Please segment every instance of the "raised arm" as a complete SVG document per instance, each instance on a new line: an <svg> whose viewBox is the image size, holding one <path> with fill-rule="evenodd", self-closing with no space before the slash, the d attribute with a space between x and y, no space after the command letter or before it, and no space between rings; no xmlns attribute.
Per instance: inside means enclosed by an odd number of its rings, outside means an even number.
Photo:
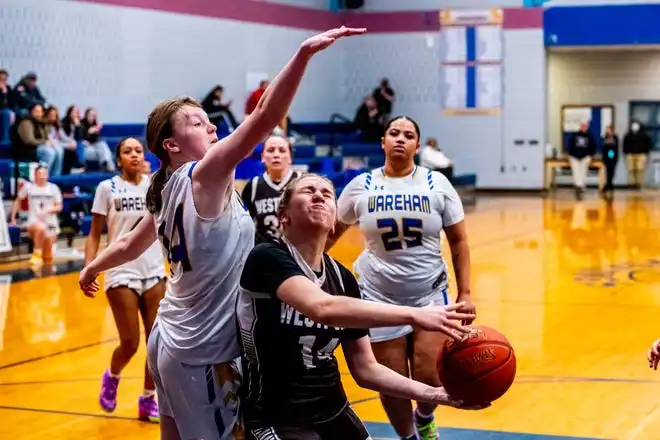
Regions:
<svg viewBox="0 0 660 440"><path fill-rule="evenodd" d="M132 231L116 241L90 262L81 272L79 280L80 287L87 296L93 297L98 288L98 283L96 279L99 273L134 260L144 253L157 239L154 217L149 213L142 218L142 219Z"/></svg>
<svg viewBox="0 0 660 440"><path fill-rule="evenodd" d="M305 276L294 276L285 280L279 287L276 293L280 299L316 322L331 326L350 328L367 328L411 325L429 331L438 331L460 340L467 333L472 332L470 328L461 326L458 321L472 319L474 315L462 313L454 311L463 307L462 303L446 306L432 306L421 308L400 306L380 303L348 297L331 295L325 292Z"/></svg>
<svg viewBox="0 0 660 440"><path fill-rule="evenodd" d="M329 46L339 38L361 34L367 30L347 28L343 26L314 36L304 41L294 56L268 87L255 109L233 133L216 144L195 167L193 174L193 192L197 209L203 217L216 218L223 210L226 202L231 193L230 189L233 185L233 175L235 167L285 118L309 62L313 55Z"/></svg>

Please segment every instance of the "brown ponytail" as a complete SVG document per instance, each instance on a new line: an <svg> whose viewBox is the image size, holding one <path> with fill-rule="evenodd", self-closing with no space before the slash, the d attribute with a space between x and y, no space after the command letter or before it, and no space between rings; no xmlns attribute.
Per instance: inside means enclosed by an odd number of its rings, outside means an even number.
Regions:
<svg viewBox="0 0 660 440"><path fill-rule="evenodd" d="M167 181L167 169L170 165L170 159L168 154L163 147L163 142L173 135L173 130L172 117L184 106L202 107L194 98L186 97L167 100L160 103L153 109L148 118L146 130L146 138L147 146L151 152L157 156L161 163L159 168L152 177L151 183L146 195L147 207L150 213L155 214L162 209L162 191Z"/></svg>

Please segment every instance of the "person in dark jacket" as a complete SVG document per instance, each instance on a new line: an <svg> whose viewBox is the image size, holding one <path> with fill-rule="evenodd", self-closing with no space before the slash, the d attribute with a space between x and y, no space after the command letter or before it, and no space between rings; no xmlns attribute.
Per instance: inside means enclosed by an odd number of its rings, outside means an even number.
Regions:
<svg viewBox="0 0 660 440"><path fill-rule="evenodd" d="M238 122L230 109L232 102L231 100L225 102L223 99L224 88L220 85L216 85L208 94L201 103L203 109L208 115L211 122L219 128L221 124L225 124L230 132L234 130L238 126Z"/></svg>
<svg viewBox="0 0 660 440"><path fill-rule="evenodd" d="M623 152L626 156L626 164L627 162L629 184L631 184L639 190L643 187L647 161L648 155L652 146L652 141L648 134L644 132L641 124L637 121L632 121L629 130L624 137L623 146Z"/></svg>
<svg viewBox="0 0 660 440"><path fill-rule="evenodd" d="M45 106L47 100L42 94L37 84L37 75L33 72L29 72L24 76L14 88L13 101L17 115L24 116L36 105Z"/></svg>
<svg viewBox="0 0 660 440"><path fill-rule="evenodd" d="M10 127L13 125L15 117L13 110L13 92L8 83L8 72L4 69L0 69L0 142L10 142Z"/></svg>
<svg viewBox="0 0 660 440"><path fill-rule="evenodd" d="M569 161L573 175L576 194L577 199L581 199L585 188L587 174L592 158L596 153L596 143L594 138L589 131L589 127L587 123L581 123L579 131L572 136L567 146L567 153L569 157Z"/></svg>
<svg viewBox="0 0 660 440"><path fill-rule="evenodd" d="M602 194L605 199L612 199L614 190L613 183L615 172L619 157L619 138L614 132L612 126L608 126L604 135L601 141L602 156L602 160L606 170L606 184L602 190Z"/></svg>

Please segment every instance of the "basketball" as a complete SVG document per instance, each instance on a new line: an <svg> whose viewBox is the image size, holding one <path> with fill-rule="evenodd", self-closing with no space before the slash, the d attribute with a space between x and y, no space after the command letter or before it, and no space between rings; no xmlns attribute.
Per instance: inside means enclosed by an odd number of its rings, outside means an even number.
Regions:
<svg viewBox="0 0 660 440"><path fill-rule="evenodd" d="M440 380L445 389L453 399L462 401L467 404L479 404L492 402L504 395L515 379L516 367L516 360L514 351L506 337L492 328L480 325L475 325L475 332L471 333L468 338L460 342L449 338L439 351L437 361L437 367Z"/></svg>

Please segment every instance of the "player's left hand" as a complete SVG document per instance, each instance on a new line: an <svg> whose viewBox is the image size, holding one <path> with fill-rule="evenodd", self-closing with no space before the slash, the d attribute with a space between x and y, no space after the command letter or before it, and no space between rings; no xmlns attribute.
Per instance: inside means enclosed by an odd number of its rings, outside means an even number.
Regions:
<svg viewBox="0 0 660 440"><path fill-rule="evenodd" d="M465 294L459 294L457 297L456 303L464 303L460 310L463 313L471 314L476 316L476 306L472 303L470 293ZM470 319L462 320L462 325L471 325L475 318Z"/></svg>
<svg viewBox="0 0 660 440"><path fill-rule="evenodd" d="M660 359L660 338L653 343L651 348L648 352L647 356L649 363L649 367L655 370L657 370Z"/></svg>
<svg viewBox="0 0 660 440"><path fill-rule="evenodd" d="M94 298L96 293L99 289L100 285L97 279L98 274L93 273L87 268L85 268L80 272L79 283L80 288L86 297Z"/></svg>
<svg viewBox="0 0 660 440"><path fill-rule="evenodd" d="M304 41L300 47L310 55L313 55L327 48L334 43L337 39L347 37L364 34L366 32L366 28L350 28L342 25L341 27L335 28L313 36Z"/></svg>

